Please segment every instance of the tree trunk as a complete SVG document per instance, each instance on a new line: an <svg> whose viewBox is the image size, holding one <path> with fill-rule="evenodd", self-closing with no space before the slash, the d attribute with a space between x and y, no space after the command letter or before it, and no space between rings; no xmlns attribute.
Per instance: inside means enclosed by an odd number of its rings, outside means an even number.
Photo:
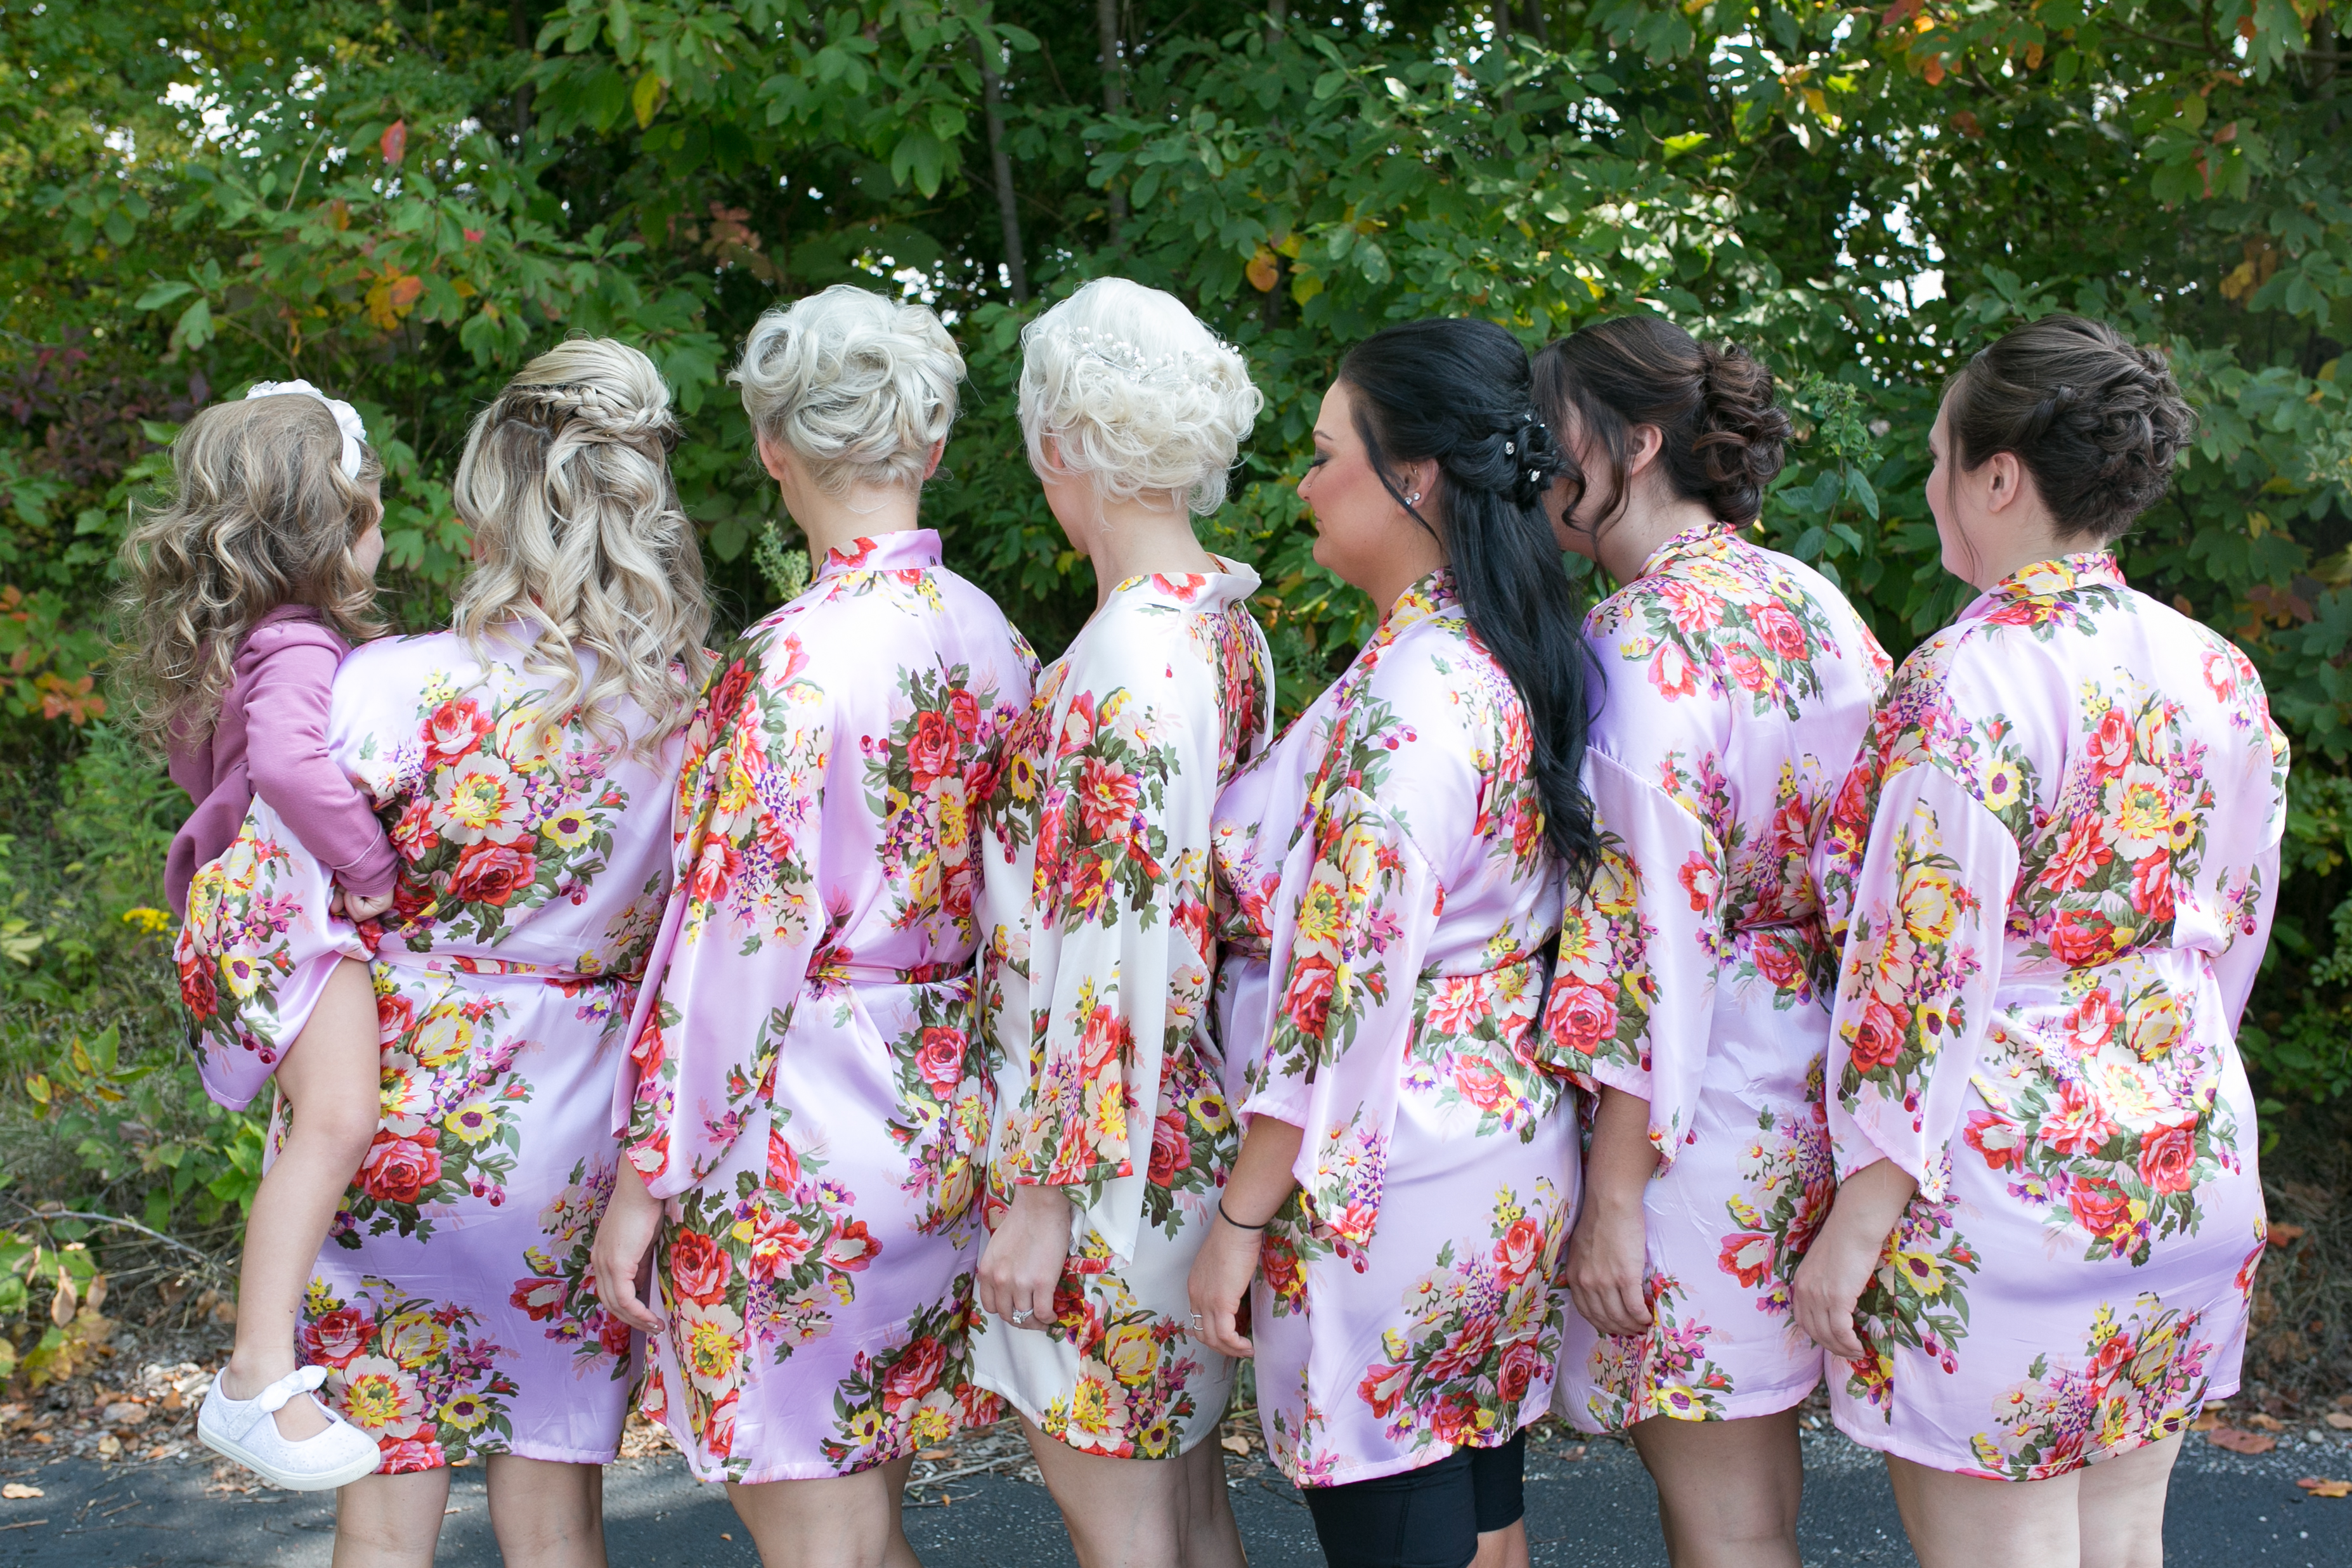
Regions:
<svg viewBox="0 0 2352 1568"><path fill-rule="evenodd" d="M1124 65L1119 20L1120 0L1096 0L1102 71L1102 89L1106 115L1118 115L1125 110ZM1125 191L1115 184L1106 188L1113 240L1118 241L1129 215Z"/></svg>
<svg viewBox="0 0 2352 1568"><path fill-rule="evenodd" d="M1029 298L1023 240L1002 110L1002 79L997 68L996 46L975 36L973 42L979 59L986 121L1001 225L1005 267L1013 300L1025 304Z"/></svg>
<svg viewBox="0 0 2352 1568"><path fill-rule="evenodd" d="M508 10L510 39L515 48L527 54L532 52L534 45L533 30L527 0L509 0ZM517 87L514 96L514 133L519 143L528 139L530 128L534 88L530 82L525 80Z"/></svg>

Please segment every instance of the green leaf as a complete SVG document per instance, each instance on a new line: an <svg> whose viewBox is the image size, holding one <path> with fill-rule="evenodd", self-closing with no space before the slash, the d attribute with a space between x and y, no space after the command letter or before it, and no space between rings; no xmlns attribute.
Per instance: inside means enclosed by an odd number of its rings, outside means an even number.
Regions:
<svg viewBox="0 0 2352 1568"><path fill-rule="evenodd" d="M152 286L139 297L133 308L142 312L156 310L195 291L195 285L182 281L163 281Z"/></svg>

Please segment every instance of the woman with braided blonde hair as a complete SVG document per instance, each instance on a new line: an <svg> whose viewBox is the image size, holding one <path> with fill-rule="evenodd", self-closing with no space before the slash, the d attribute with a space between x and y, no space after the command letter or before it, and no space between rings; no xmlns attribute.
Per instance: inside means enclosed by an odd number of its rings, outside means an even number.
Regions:
<svg viewBox="0 0 2352 1568"><path fill-rule="evenodd" d="M675 499L666 458L676 434L667 390L646 356L620 343L583 339L542 354L476 420L453 487L459 516L474 531L478 569L460 591L453 631L372 642L346 659L333 684L325 752L386 822L397 862L387 915L353 926L333 907L331 868L296 839L266 799L254 804L229 848L196 873L190 906L187 989L209 1001L200 1039L206 1087L229 1103L249 1102L269 1080L274 1053L305 1026L310 974L349 958L371 975L381 1051L382 1117L309 1281L300 1341L333 1409L378 1449L379 1468L339 1499L337 1563L424 1564L432 1561L453 1461L487 1458L494 1524L505 1562L565 1568L603 1564L598 1468L614 1458L633 1364L630 1328L599 1301L589 1249L621 1156L608 1113L626 1020L670 884L670 807L708 622L695 531Z"/></svg>
<svg viewBox="0 0 2352 1568"><path fill-rule="evenodd" d="M929 310L843 285L761 317L735 372L762 460L818 565L808 589L746 630L723 655L691 718L677 801L677 892L664 918L615 1105L628 1153L593 1252L604 1300L653 1337L642 1408L667 1425L698 1479L723 1483L768 1565L912 1563L898 1521L899 1496L917 1451L996 1416L996 1400L971 1381L969 1343L987 1080L972 1006L978 862L971 821L998 769L1003 732L1028 700L1034 660L992 601L942 566L939 535L919 526L919 497L954 419L961 357Z"/></svg>

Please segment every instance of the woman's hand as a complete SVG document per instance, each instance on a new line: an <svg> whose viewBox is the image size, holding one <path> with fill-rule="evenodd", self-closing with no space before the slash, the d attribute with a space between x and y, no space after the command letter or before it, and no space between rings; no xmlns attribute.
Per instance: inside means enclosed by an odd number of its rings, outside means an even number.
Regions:
<svg viewBox="0 0 2352 1568"><path fill-rule="evenodd" d="M614 1188L593 1243L592 1260L599 1299L605 1308L632 1327L654 1335L662 1333L667 1324L652 1308L652 1253L662 1217L662 1203L647 1191L635 1166L625 1156L622 1159Z"/></svg>
<svg viewBox="0 0 2352 1568"><path fill-rule="evenodd" d="M1793 1281L1794 1310L1799 1325L1813 1342L1830 1354L1850 1361L1863 1360L1869 1353L1854 1323L1854 1309L1916 1188L1916 1180L1891 1161L1882 1159L1844 1180L1822 1228L1798 1268Z"/></svg>
<svg viewBox="0 0 2352 1568"><path fill-rule="evenodd" d="M1590 1192L1570 1239L1565 1274L1575 1310L1604 1335L1645 1334L1653 1325L1654 1312L1646 1298L1646 1232L1641 1189L1631 1192Z"/></svg>
<svg viewBox="0 0 2352 1568"><path fill-rule="evenodd" d="M1061 1187L1045 1186L1017 1186L1011 1207L986 1242L977 1271L980 1304L1014 1327L1049 1333L1056 1322L1054 1300L1070 1247L1073 1207Z"/></svg>
<svg viewBox="0 0 2352 1568"><path fill-rule="evenodd" d="M1237 1358L1254 1357L1254 1343L1241 1333L1238 1324L1242 1304L1259 1267L1263 1232L1232 1224L1213 1210L1209 1218L1210 1232L1195 1258L1189 1275L1188 1287L1192 1313L1202 1326L1188 1328L1188 1336L1214 1352Z"/></svg>
<svg viewBox="0 0 2352 1568"><path fill-rule="evenodd" d="M343 916L353 924L362 924L377 919L393 908L394 900L390 891L380 896L370 896L339 891L338 895Z"/></svg>
<svg viewBox="0 0 2352 1568"><path fill-rule="evenodd" d="M1647 1273L1644 1194L1657 1164L1657 1152L1649 1138L1649 1102L1633 1093L1606 1084L1601 1088L1591 1147L1585 1158L1582 1207L1570 1242L1566 1275L1575 1310L1600 1333L1612 1335L1646 1333L1654 1320L1645 1290Z"/></svg>

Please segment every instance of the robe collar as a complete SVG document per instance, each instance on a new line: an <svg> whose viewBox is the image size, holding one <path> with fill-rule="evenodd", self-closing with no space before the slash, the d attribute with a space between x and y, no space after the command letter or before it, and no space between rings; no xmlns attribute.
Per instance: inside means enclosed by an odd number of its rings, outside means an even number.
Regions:
<svg viewBox="0 0 2352 1568"><path fill-rule="evenodd" d="M2105 549L2075 553L2026 564L1979 595L1958 618L1964 621L1988 615L2004 605L2022 601L2053 599L2088 587L2126 588L2127 584L2113 553Z"/></svg>
<svg viewBox="0 0 2352 1568"><path fill-rule="evenodd" d="M850 571L915 570L940 566L943 558L940 536L935 529L920 528L890 532L873 538L861 537L829 551L814 574L815 581Z"/></svg>

